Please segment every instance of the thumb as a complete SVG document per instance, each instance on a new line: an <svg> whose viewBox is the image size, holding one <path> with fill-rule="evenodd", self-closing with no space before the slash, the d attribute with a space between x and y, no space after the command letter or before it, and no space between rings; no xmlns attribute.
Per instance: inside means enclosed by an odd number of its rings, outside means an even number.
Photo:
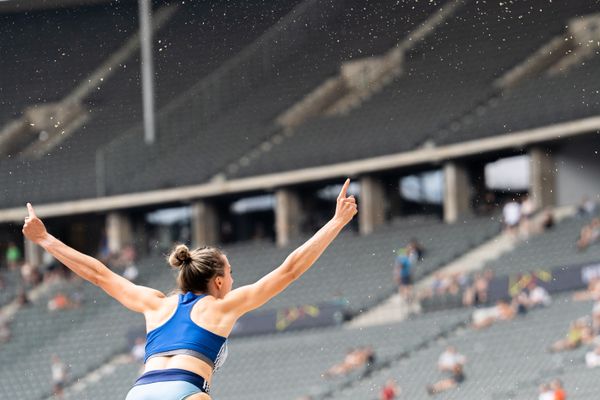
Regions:
<svg viewBox="0 0 600 400"><path fill-rule="evenodd" d="M27 207L30 219L31 218L36 218L36 215L32 205L30 204L32 203L27 203Z"/></svg>

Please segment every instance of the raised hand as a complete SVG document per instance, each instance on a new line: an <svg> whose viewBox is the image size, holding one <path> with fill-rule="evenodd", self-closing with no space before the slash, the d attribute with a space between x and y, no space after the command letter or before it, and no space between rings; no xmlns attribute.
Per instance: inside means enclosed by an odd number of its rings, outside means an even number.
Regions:
<svg viewBox="0 0 600 400"><path fill-rule="evenodd" d="M337 201L335 214L334 218L341 220L345 224L349 223L358 211L357 207L356 200L353 196L347 196L347 192L350 182L349 177L345 182L338 196Z"/></svg>
<svg viewBox="0 0 600 400"><path fill-rule="evenodd" d="M28 215L25 219L22 231L25 237L35 243L40 244L43 240L47 238L48 234L45 227L43 223L36 215L32 205L29 203L27 203Z"/></svg>

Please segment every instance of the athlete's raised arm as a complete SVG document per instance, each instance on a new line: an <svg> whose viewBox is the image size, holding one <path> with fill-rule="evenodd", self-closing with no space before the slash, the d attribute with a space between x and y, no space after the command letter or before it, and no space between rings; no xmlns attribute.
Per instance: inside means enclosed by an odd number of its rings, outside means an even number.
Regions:
<svg viewBox="0 0 600 400"><path fill-rule="evenodd" d="M115 273L98 260L82 253L66 245L48 233L42 221L37 217L31 204L27 202L28 215L25 219L22 231L26 238L39 245L79 276L84 279L99 287L130 310L143 313L158 308L160 300L166 296L157 290L135 284Z"/></svg>
<svg viewBox="0 0 600 400"><path fill-rule="evenodd" d="M327 223L311 238L287 257L283 264L253 284L241 287L228 293L220 302L223 312L232 313L237 317L261 306L281 292L311 267L324 251L337 236L346 224L350 222L357 212L357 205L354 196L346 196L350 180L347 178L337 199L336 209L334 217Z"/></svg>

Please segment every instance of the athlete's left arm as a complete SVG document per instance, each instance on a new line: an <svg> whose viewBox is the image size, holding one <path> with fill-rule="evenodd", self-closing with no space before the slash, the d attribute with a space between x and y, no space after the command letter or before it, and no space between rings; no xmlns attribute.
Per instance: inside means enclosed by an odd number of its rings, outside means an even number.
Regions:
<svg viewBox="0 0 600 400"><path fill-rule="evenodd" d="M165 295L158 290L134 284L123 277L113 272L97 259L82 253L68 246L48 233L43 223L36 215L32 205L27 203L29 214L25 221L22 231L26 238L39 245L79 276L102 289L108 294L130 310L142 313L157 309Z"/></svg>

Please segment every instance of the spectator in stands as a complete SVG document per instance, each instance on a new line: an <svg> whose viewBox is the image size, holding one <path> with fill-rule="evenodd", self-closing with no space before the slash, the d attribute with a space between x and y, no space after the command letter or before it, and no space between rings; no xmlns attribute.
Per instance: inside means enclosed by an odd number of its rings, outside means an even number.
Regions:
<svg viewBox="0 0 600 400"><path fill-rule="evenodd" d="M588 283L588 287L583 291L579 291L573 294L573 301L584 301L595 300L600 299L600 279L594 278L596 279L591 279Z"/></svg>
<svg viewBox="0 0 600 400"><path fill-rule="evenodd" d="M600 295L596 295L594 299L595 301L592 310L592 326L593 334L596 335L600 335Z"/></svg>
<svg viewBox="0 0 600 400"><path fill-rule="evenodd" d="M382 388L380 394L380 400L393 400L397 399L397 396L399 396L401 392L401 390L394 379L388 379L385 384Z"/></svg>
<svg viewBox="0 0 600 400"><path fill-rule="evenodd" d="M577 209L577 215L581 217L589 217L594 216L596 212L597 204L586 195L582 198L580 203Z"/></svg>
<svg viewBox="0 0 600 400"><path fill-rule="evenodd" d="M80 307L82 301L76 300L78 299L73 300L63 292L58 292L49 300L47 306L48 310L52 312L57 311Z"/></svg>
<svg viewBox="0 0 600 400"><path fill-rule="evenodd" d="M123 277L128 280L132 282L135 282L139 275L139 271L137 267L134 263L131 263L126 266L124 271L123 272Z"/></svg>
<svg viewBox="0 0 600 400"><path fill-rule="evenodd" d="M558 379L554 379L550 384L550 388L552 389L554 397L554 400L566 400L566 393L563 386L562 382Z"/></svg>
<svg viewBox="0 0 600 400"><path fill-rule="evenodd" d="M397 255L395 260L394 277L399 289L400 296L407 302L412 302L412 285L413 287L412 268L413 265L410 258L407 253L406 249L402 248L397 251Z"/></svg>
<svg viewBox="0 0 600 400"><path fill-rule="evenodd" d="M12 270L16 269L19 265L22 256L21 251L14 242L9 242L6 251L6 260L8 267Z"/></svg>
<svg viewBox="0 0 600 400"><path fill-rule="evenodd" d="M53 391L54 395L58 398L63 398L63 394L64 386L66 382L68 372L67 367L57 355L53 353L51 360L52 360L51 365L52 380L53 386Z"/></svg>
<svg viewBox="0 0 600 400"><path fill-rule="evenodd" d="M540 228L539 230L541 234L543 232L554 227L555 223L554 214L551 207L546 207L544 210L540 220Z"/></svg>
<svg viewBox="0 0 600 400"><path fill-rule="evenodd" d="M544 383L539 386L539 393L538 400L554 400L554 393L550 387L550 385L546 383Z"/></svg>
<svg viewBox="0 0 600 400"><path fill-rule="evenodd" d="M600 366L600 346L596 346L594 349L586 353L585 358L586 366L589 368L595 368Z"/></svg>
<svg viewBox="0 0 600 400"><path fill-rule="evenodd" d="M22 280L26 285L31 285L35 284L35 280L40 276L35 273L36 269L31 263L26 262L21 265L20 271Z"/></svg>
<svg viewBox="0 0 600 400"><path fill-rule="evenodd" d="M487 304L488 300L488 291L489 283L494 275L492 270L488 269L483 273L476 273L474 279L473 284L469 287L466 288L463 294L463 304L466 306L481 306Z"/></svg>
<svg viewBox="0 0 600 400"><path fill-rule="evenodd" d="M30 304L31 303L27 295L26 291L22 288L20 288L18 293L17 296L17 305L20 307L22 307Z"/></svg>
<svg viewBox="0 0 600 400"><path fill-rule="evenodd" d="M580 236L576 244L579 250L584 250L600 238L600 218L594 218L591 222L583 227L580 232Z"/></svg>
<svg viewBox="0 0 600 400"><path fill-rule="evenodd" d="M444 352L439 356L437 365L439 370L443 372L452 372L457 364L463 367L466 363L466 357L458 352L454 346L448 346Z"/></svg>
<svg viewBox="0 0 600 400"><path fill-rule="evenodd" d="M528 294L526 290L522 290L521 292L516 295L512 298L511 306L515 311L517 315L526 315L531 305Z"/></svg>
<svg viewBox="0 0 600 400"><path fill-rule="evenodd" d="M530 307L548 307L551 303L551 297L546 289L541 286L537 285L536 281L532 281L528 286Z"/></svg>
<svg viewBox="0 0 600 400"><path fill-rule="evenodd" d="M572 322L571 322L568 333L564 338L557 341L552 344L549 350L551 352L569 351L577 348L583 344L589 344L593 339L593 333L585 318L581 318Z"/></svg>
<svg viewBox="0 0 600 400"><path fill-rule="evenodd" d="M437 394L451 389L464 382L465 378L464 370L462 364L456 364L451 372L451 376L426 387L428 393L431 395Z"/></svg>
<svg viewBox="0 0 600 400"><path fill-rule="evenodd" d="M330 367L324 374L324 377L329 378L343 376L362 367L371 367L376 358L373 349L370 347L361 347L354 349L349 349L343 361Z"/></svg>
<svg viewBox="0 0 600 400"><path fill-rule="evenodd" d="M524 237L528 237L533 233L534 227L533 222L533 218L535 211L535 207L533 202L527 194L523 199L521 205L520 231L520 234Z"/></svg>
<svg viewBox="0 0 600 400"><path fill-rule="evenodd" d="M487 308L483 308L476 310L473 314L473 322L472 326L476 329L482 329L490 326L497 321L504 321L513 319L516 313L516 311L511 304L510 304L505 300L499 300L495 306Z"/></svg>
<svg viewBox="0 0 600 400"><path fill-rule="evenodd" d="M513 199L511 201L507 202L503 208L503 220L506 232L507 232L515 236L518 232L519 223L521 219L521 206L517 200Z"/></svg>
<svg viewBox="0 0 600 400"><path fill-rule="evenodd" d="M131 349L130 354L132 361L139 362L143 362L145 354L145 348L146 342L145 338L141 337L136 337L134 345Z"/></svg>
<svg viewBox="0 0 600 400"><path fill-rule="evenodd" d="M413 264L423 259L425 252L425 248L416 238L412 238L409 242L406 247L406 252L409 258Z"/></svg>

